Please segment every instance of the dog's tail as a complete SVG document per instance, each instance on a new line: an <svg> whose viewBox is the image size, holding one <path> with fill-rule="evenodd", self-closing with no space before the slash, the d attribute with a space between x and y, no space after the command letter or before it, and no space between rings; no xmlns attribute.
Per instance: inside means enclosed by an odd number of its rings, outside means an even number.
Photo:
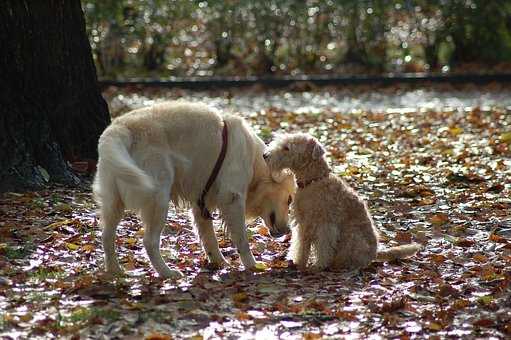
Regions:
<svg viewBox="0 0 511 340"><path fill-rule="evenodd" d="M376 260L381 261L386 261L388 262L396 260L410 257L416 254L420 250L421 246L416 243L409 244L392 247L386 249L378 250Z"/></svg>
<svg viewBox="0 0 511 340"><path fill-rule="evenodd" d="M115 190L124 198L127 189L135 190L138 196L137 200L143 200L155 192L155 186L151 177L140 168L136 164L129 152L133 139L130 131L126 128L118 126L111 126L101 135L98 147L99 160L97 174L93 186L94 194L101 200L102 196L107 196L109 191ZM129 207L136 204L131 204L125 199L123 199L125 205ZM135 199L132 194L130 199Z"/></svg>

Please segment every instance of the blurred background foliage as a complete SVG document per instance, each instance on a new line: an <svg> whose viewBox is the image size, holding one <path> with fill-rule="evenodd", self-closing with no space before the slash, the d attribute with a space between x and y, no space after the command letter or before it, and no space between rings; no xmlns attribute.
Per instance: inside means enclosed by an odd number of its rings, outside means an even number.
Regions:
<svg viewBox="0 0 511 340"><path fill-rule="evenodd" d="M87 29L98 71L100 77L113 79L186 77L193 76L245 76L323 74L378 74L388 72L455 72L500 73L511 69L511 0L404 0L400 1L380 0L268 0L262 1L244 0L206 1L170 0L82 0L87 22Z"/></svg>

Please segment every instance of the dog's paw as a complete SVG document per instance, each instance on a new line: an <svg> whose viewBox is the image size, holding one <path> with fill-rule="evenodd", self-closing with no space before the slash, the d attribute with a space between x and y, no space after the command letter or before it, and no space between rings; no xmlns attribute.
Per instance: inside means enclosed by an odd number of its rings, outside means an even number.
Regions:
<svg viewBox="0 0 511 340"><path fill-rule="evenodd" d="M105 270L105 276L112 277L120 277L125 275L125 273L123 269L119 266L118 265L116 266L106 267Z"/></svg>
<svg viewBox="0 0 511 340"><path fill-rule="evenodd" d="M126 275L126 273L122 270L117 270L115 271L105 271L100 273L98 277L105 280L111 280L113 279L122 277Z"/></svg>
<svg viewBox="0 0 511 340"><path fill-rule="evenodd" d="M221 260L223 261L218 261L212 262L214 261L208 261L207 266L208 269L214 270L218 270L224 268L229 267L229 263L225 260Z"/></svg>
<svg viewBox="0 0 511 340"><path fill-rule="evenodd" d="M311 266L305 270L306 272L311 273L316 273L321 272L326 270L326 267L323 266L313 265Z"/></svg>
<svg viewBox="0 0 511 340"><path fill-rule="evenodd" d="M290 268L295 269L301 272L303 272L307 271L307 265L302 260L301 262L291 261L292 265L291 264Z"/></svg>
<svg viewBox="0 0 511 340"><path fill-rule="evenodd" d="M165 270L163 273L159 273L160 278L175 280L181 279L184 275L181 271L168 269L169 270Z"/></svg>

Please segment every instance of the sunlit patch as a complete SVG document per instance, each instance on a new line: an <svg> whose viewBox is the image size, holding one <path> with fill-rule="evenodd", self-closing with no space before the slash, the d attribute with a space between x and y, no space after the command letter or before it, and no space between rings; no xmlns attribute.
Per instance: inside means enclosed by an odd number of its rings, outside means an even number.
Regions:
<svg viewBox="0 0 511 340"><path fill-rule="evenodd" d="M111 278L102 275L103 263L99 221L89 190L56 188L35 193L1 194L0 204L0 335L16 338L43 337L72 337L77 331L84 337L143 337L154 332L188 337L279 338L319 334L331 338L401 337L450 337L472 336L503 338L509 311L504 292L510 260L509 212L511 208L511 156L510 151L511 93L505 89L490 91L482 87L465 91L430 88L412 89L398 86L384 91L376 88L366 92L345 88L328 91L293 92L286 89L263 92L232 90L229 94L170 89L114 89L106 93L113 114L160 101L181 97L195 101L206 101L218 108L239 111L267 142L275 130L310 132L327 146L329 161L335 171L366 197L384 244L393 245L410 240L425 243L417 258L396 263L374 264L361 272L309 274L299 273L286 258L290 240L285 237L273 240L259 219L248 227L250 246L258 261L263 261L270 268L258 274L243 272L237 251L216 219L214 225L220 248L230 265L220 270L209 269L187 212L171 207L161 242L165 261L185 273L186 277L178 283L158 278L152 269L143 247L143 226L135 214L127 213L117 230L117 252L127 275Z"/></svg>

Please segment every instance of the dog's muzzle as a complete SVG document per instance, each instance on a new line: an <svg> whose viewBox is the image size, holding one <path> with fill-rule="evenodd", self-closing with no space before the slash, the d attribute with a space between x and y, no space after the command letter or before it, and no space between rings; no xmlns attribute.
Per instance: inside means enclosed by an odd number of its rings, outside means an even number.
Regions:
<svg viewBox="0 0 511 340"><path fill-rule="evenodd" d="M269 158L270 154L270 153L271 152L267 151L263 153L263 159L266 160Z"/></svg>
<svg viewBox="0 0 511 340"><path fill-rule="evenodd" d="M291 232L290 231L289 227L285 226L284 228L281 227L277 229L278 228L270 228L270 234L272 238L278 238Z"/></svg>

